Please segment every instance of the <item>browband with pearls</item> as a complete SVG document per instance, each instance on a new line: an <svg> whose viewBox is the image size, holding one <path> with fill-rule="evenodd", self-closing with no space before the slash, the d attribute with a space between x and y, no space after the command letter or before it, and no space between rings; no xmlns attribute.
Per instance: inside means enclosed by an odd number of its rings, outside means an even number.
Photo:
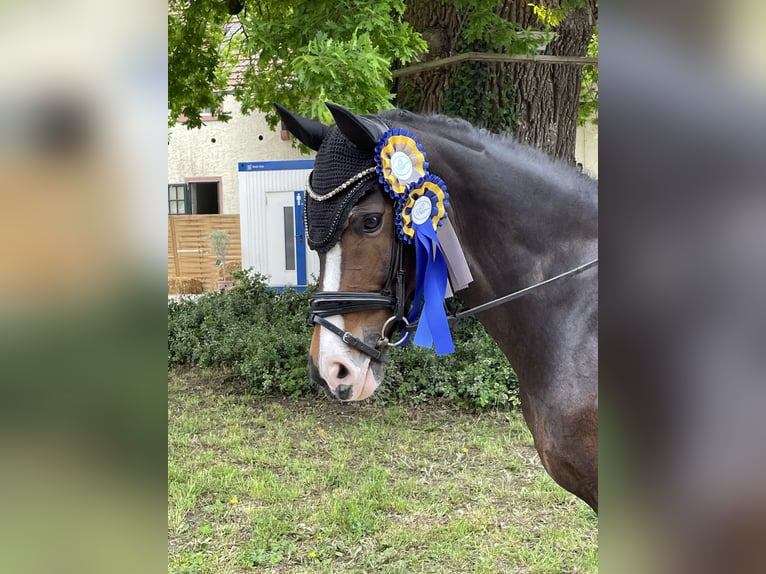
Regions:
<svg viewBox="0 0 766 574"><path fill-rule="evenodd" d="M357 174L328 193L323 195L317 195L313 190L310 183L311 173L307 179L306 186L306 190L308 194L314 201L321 202L329 199L344 191L354 184L368 176L375 174L376 170L375 165Z"/></svg>

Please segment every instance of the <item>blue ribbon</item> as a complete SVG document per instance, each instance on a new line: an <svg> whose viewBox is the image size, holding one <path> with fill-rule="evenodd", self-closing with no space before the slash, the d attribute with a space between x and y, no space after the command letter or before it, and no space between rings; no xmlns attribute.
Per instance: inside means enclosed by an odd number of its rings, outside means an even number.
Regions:
<svg viewBox="0 0 766 574"><path fill-rule="evenodd" d="M443 303L448 277L447 265L430 218L425 223L415 226L416 266L416 288L413 311L409 319L414 320L422 304L422 310L413 341L416 345L428 348L435 347L436 355L442 355L454 352L454 347Z"/></svg>

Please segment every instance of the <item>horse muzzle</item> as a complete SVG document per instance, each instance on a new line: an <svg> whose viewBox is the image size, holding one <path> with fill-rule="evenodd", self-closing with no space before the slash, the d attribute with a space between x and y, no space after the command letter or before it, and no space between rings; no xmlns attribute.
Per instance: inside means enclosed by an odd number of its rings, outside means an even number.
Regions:
<svg viewBox="0 0 766 574"><path fill-rule="evenodd" d="M341 401L356 401L365 399L372 395L382 380L382 370L379 363L372 363L370 358L366 358L360 363L356 363L349 357L345 355L339 355L327 357L324 369L326 376L322 376L319 369L314 363L313 359L309 354L309 365L311 377L314 381L322 386L328 396Z"/></svg>

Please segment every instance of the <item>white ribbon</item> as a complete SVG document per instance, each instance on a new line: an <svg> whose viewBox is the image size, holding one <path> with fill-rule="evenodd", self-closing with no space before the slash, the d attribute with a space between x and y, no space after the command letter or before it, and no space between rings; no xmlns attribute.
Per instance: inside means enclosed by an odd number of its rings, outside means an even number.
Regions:
<svg viewBox="0 0 766 574"><path fill-rule="evenodd" d="M458 238L451 223L449 218L445 218L442 224L437 231L437 235L447 264L451 288L454 293L467 287L473 280L473 278Z"/></svg>

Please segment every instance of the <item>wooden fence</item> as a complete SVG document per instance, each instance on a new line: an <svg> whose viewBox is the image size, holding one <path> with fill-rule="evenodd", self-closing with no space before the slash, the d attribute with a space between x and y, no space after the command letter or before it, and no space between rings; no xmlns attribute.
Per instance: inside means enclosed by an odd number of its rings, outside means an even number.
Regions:
<svg viewBox="0 0 766 574"><path fill-rule="evenodd" d="M192 293L215 289L220 269L215 265L217 256L212 252L208 236L210 232L217 230L228 231L232 238L231 247L227 256L227 271L241 268L240 215L168 215L168 285L169 293Z"/></svg>

